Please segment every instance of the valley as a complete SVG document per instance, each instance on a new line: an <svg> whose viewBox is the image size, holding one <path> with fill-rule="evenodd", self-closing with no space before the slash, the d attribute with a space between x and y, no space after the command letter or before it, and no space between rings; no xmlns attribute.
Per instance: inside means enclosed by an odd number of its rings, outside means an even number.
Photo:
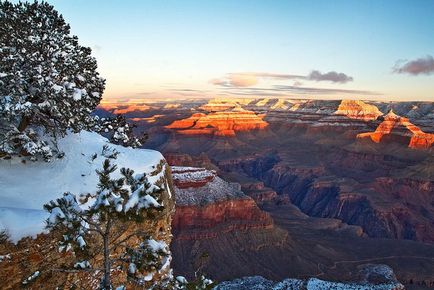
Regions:
<svg viewBox="0 0 434 290"><path fill-rule="evenodd" d="M410 103L273 99L216 99L212 100L183 100L174 105L164 102L148 103L128 111L125 116L137 125L137 133L146 132L150 137L145 147L160 150L170 165L205 168L226 182L234 184L235 195L222 200L185 204L177 200L177 212L174 219L174 268L189 278L198 269L211 274L213 279L224 280L244 276L259 275L272 279L318 277L333 280L354 280L357 268L366 263L386 264L392 267L401 282L432 286L434 250L434 155L431 140L434 130L434 103ZM194 184L178 185L181 191L196 191L209 181L205 180ZM116 112L106 107L99 110L99 115L109 115ZM178 167L172 167L175 176Z"/></svg>

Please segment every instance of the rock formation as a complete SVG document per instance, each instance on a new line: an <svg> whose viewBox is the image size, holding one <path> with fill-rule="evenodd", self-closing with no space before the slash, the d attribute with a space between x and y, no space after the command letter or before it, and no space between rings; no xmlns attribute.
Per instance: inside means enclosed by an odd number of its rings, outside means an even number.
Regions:
<svg viewBox="0 0 434 290"><path fill-rule="evenodd" d="M272 221L270 217L259 209L253 199L245 195L240 189L239 184L232 184L225 181L216 175L215 171L200 168L172 166L172 173L176 199L176 210L172 224L176 239L190 239L209 238L217 235L216 229L222 231L245 230L251 228L267 228L272 227Z"/></svg>
<svg viewBox="0 0 434 290"><path fill-rule="evenodd" d="M208 157L205 153L201 154L198 156L192 156L188 154L182 153L172 153L168 152L170 153L165 153L164 156L168 164L175 166L201 167L203 167L207 169L216 169L218 168L214 165L212 163Z"/></svg>
<svg viewBox="0 0 434 290"><path fill-rule="evenodd" d="M152 125L140 127L144 130L153 130L148 145L163 152L171 165L202 167L216 171L222 179L239 183L243 192L255 200L260 209L272 215L274 225L272 229L264 228L232 229L228 226L235 221L210 221L204 212L205 220L192 207L179 222L193 225L175 233L172 249L175 253L174 262L175 270L187 275L194 273L199 266L184 266L201 258L203 252L209 254L204 271L220 281L239 277L259 274L276 281L289 277L321 275L321 279L336 281L352 281L344 274L357 272L356 266L369 260L388 264L395 269L400 281L423 283L434 280L432 260L434 254L432 218L434 214L432 195L434 172L432 150L410 150L396 143L403 143L411 147L423 147L430 142L429 134L434 132L434 104L429 102L399 102L349 101L254 99L240 100L235 98L220 101L196 100L182 102L182 106L170 111L155 110L142 115L166 114ZM214 138L220 127L205 122L196 127L195 121L240 110L241 108L252 112L268 123L267 129L236 135L230 138ZM390 133L379 138L381 143L390 142L385 146L376 146L369 135L363 143L356 134L374 131L385 119L391 109L421 131L415 133L403 126L393 127ZM178 129L164 128L182 120L192 121ZM222 211L218 200L211 209L218 215ZM197 130L195 135L180 135L180 131ZM194 112L201 113L194 118L190 118ZM191 187L182 190L203 188Z"/></svg>
<svg viewBox="0 0 434 290"><path fill-rule="evenodd" d="M363 139L365 138L369 138L376 143L380 143L386 140L391 140L401 142L408 145L408 147L415 149L426 149L431 147L434 142L434 134L427 133L423 132L420 128L411 123L408 118L405 118L397 115L391 110L388 114L384 116L384 119L374 132L361 133L357 135L357 138Z"/></svg>
<svg viewBox="0 0 434 290"><path fill-rule="evenodd" d="M386 265L367 264L360 267L359 274L359 281L351 282L336 282L323 280L315 278L310 278L305 280L289 278L279 282L271 281L260 276L244 277L230 281L226 281L219 284L213 289L217 290L239 290L262 289L281 290L285 289L298 290L318 290L323 289L346 290L357 290L361 289L368 290L403 290L406 288L397 279L392 269Z"/></svg>
<svg viewBox="0 0 434 290"><path fill-rule="evenodd" d="M175 121L171 124L167 125L166 128L176 130L176 133L190 135L199 135L203 134L207 135L226 136L235 136L237 132L247 131L266 128L269 124L263 120L263 116L255 114L254 112L238 108L228 111L220 111L207 114L201 113L194 113L190 118Z"/></svg>
<svg viewBox="0 0 434 290"><path fill-rule="evenodd" d="M352 119L358 119L366 121L373 120L377 119L378 117L383 115L381 111L375 106L364 102L359 100L342 100L338 108L335 112L336 115L342 115Z"/></svg>
<svg viewBox="0 0 434 290"><path fill-rule="evenodd" d="M366 234L372 237L381 237L401 239L409 239L432 243L434 240L433 227L428 218L434 211L432 205L432 197L428 194L434 190L433 182L429 181L401 178L382 177L374 178L366 174L360 179L361 183L351 178L339 178L330 174L338 169L353 166L354 170L358 170L357 165L361 170L365 170L374 164L378 171L373 174L382 175L382 170L386 169L385 165L393 159L376 156L341 152L331 157L328 166L298 166L266 155L247 156L220 162L219 166L223 170L231 172L245 172L248 176L258 178L267 186L272 188L280 195L288 195L291 202L310 216L339 219L348 224L360 226ZM244 185L250 188L262 188L261 183L257 185ZM346 175L352 175L347 168Z"/></svg>
<svg viewBox="0 0 434 290"><path fill-rule="evenodd" d="M147 111L151 108L148 104L142 103L137 103L129 104L131 103L126 104L113 102L102 102L98 107L110 112L113 114L124 114L134 112L142 112Z"/></svg>

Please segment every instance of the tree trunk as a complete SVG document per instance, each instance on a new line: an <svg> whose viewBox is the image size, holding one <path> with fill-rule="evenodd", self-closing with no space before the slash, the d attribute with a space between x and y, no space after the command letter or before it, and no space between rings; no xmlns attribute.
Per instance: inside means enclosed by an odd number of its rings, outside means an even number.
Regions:
<svg viewBox="0 0 434 290"><path fill-rule="evenodd" d="M104 246L103 244L104 250L104 270L103 289L105 290L109 290L113 288L111 288L110 273L111 265L110 265L109 236L111 224L110 218L107 222L106 228L105 232L103 236L103 240Z"/></svg>
<svg viewBox="0 0 434 290"><path fill-rule="evenodd" d="M26 129L30 122L30 118L26 116L22 116L24 117L22 118L18 127L18 129L21 133L22 132Z"/></svg>

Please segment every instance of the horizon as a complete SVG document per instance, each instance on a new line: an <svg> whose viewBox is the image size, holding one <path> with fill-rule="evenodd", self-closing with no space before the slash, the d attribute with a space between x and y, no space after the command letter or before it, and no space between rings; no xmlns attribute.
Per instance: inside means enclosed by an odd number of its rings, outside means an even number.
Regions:
<svg viewBox="0 0 434 290"><path fill-rule="evenodd" d="M225 101L250 100L263 100L261 99L296 101L327 101L334 102L343 101L347 100L352 101L359 101L371 103L434 103L434 100L406 100L378 99L362 97L341 97L343 98L336 97L332 98L310 97L297 96L291 97L292 96L284 97L252 96L246 96L242 97L238 96L216 97L203 97L199 96L195 97L182 96L178 97L159 97L151 98L153 97L143 98L102 98L100 105L105 104L114 104L118 105L127 104L135 104L158 103L168 103L178 101L193 101L197 100L218 101Z"/></svg>
<svg viewBox="0 0 434 290"><path fill-rule="evenodd" d="M91 47L98 62L99 72L108 82L103 97L105 101L202 98L207 99L232 97L237 98L358 99L377 101L434 101L434 61L433 54L434 40L431 36L434 26L430 16L434 10L434 1L419 1L416 6L413 1L338 1L331 3L325 2L278 1L271 3L256 1L183 2L167 1L163 2L139 1L110 2L100 5L98 1L69 1L49 0L71 26L71 32L79 37L80 44Z"/></svg>
<svg viewBox="0 0 434 290"><path fill-rule="evenodd" d="M0 253L0 283L4 289L165 289L169 290L328 289L404 290L434 287L434 20L434 0L273 0L153 0L100 1L96 0L0 0Z"/></svg>

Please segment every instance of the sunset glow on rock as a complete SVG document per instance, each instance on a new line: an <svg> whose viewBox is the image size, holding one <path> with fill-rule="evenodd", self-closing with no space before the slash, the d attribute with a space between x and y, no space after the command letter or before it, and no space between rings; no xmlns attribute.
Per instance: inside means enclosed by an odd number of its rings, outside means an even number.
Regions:
<svg viewBox="0 0 434 290"><path fill-rule="evenodd" d="M374 132L361 133L357 135L357 138L370 138L373 142L378 143L382 142L385 137L391 137L395 136L409 139L408 147L415 149L426 149L431 147L434 142L434 134L426 133L422 131L419 127L411 123L408 118L401 117L397 115L391 110L384 118L384 120L377 128Z"/></svg>
<svg viewBox="0 0 434 290"><path fill-rule="evenodd" d="M189 135L212 134L218 136L235 136L237 132L264 129L268 126L267 122L263 120L263 116L255 114L254 112L242 109L237 109L237 110L218 112L213 112L208 114L200 113L194 113L191 117L184 119L175 121L165 128L176 130L177 133L182 134Z"/></svg>

